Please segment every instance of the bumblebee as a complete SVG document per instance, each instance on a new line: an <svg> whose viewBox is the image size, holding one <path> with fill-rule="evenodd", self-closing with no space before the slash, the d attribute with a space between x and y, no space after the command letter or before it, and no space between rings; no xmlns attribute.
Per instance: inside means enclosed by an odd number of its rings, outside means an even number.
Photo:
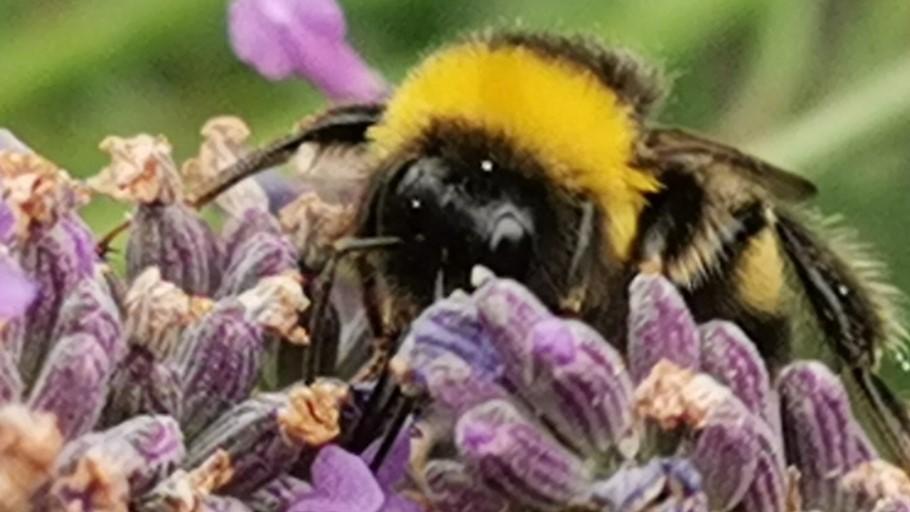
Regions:
<svg viewBox="0 0 910 512"><path fill-rule="evenodd" d="M385 103L335 107L309 121L301 131L262 149L226 173L225 186L258 169L288 159L303 143L351 156L370 169L369 181L356 225L332 262L350 253L359 273L374 335L388 344L434 299L469 283L471 270L477 263L525 284L553 309L584 319L615 344L624 344L628 283L637 272L660 272L679 287L698 322L719 317L738 323L756 344L772 372L797 357L823 358L844 377L855 404L887 455L910 468L910 423L906 410L875 373L884 349L895 348L906 335L896 318L893 292L877 280L873 269L801 206L817 192L811 182L721 143L684 130L660 126L652 119L664 93L659 73L624 52L607 48L588 38L517 32L479 34L437 51L415 68Z"/></svg>

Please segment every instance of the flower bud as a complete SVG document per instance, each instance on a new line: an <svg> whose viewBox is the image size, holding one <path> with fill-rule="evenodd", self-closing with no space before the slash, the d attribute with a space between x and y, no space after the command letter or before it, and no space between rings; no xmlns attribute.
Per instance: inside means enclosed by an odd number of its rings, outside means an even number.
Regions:
<svg viewBox="0 0 910 512"><path fill-rule="evenodd" d="M18 355L21 373L26 383L33 382L40 365L54 342L52 334L65 298L69 296L82 280L94 278L97 260L91 233L82 221L73 214L60 218L53 226L36 230L19 254L21 267L37 288L37 295L24 316L12 323L22 323L23 327L19 332L20 336L10 341L9 350Z"/></svg>
<svg viewBox="0 0 910 512"><path fill-rule="evenodd" d="M0 331L7 321L22 316L36 297L36 287L24 273L18 264L8 253L0 240L0 282L4 284L3 293L0 297Z"/></svg>
<svg viewBox="0 0 910 512"><path fill-rule="evenodd" d="M729 388L751 412L769 421L771 417L770 380L762 358L755 346L740 328L733 323L722 321L711 321L699 327L701 342L701 370Z"/></svg>
<svg viewBox="0 0 910 512"><path fill-rule="evenodd" d="M638 446L632 407L633 386L620 355L594 330L580 322L553 318L537 322L528 335L533 357L530 378L526 379L529 385L518 390L572 446L582 453L597 452L604 455L610 448L618 448L625 457L632 457Z"/></svg>
<svg viewBox="0 0 910 512"><path fill-rule="evenodd" d="M629 362L629 369L635 382L640 382L647 376L653 366L662 359L666 359L683 368L699 369L699 344L697 327L681 295L672 284L660 275L640 274L633 279L629 289L628 340L627 355Z"/></svg>
<svg viewBox="0 0 910 512"><path fill-rule="evenodd" d="M29 406L36 410L51 412L56 415L59 428L65 439L72 439L90 430L98 420L108 392L108 381L113 368L109 355L95 336L87 333L78 333L60 339L49 355L36 382L30 393Z"/></svg>
<svg viewBox="0 0 910 512"><path fill-rule="evenodd" d="M131 281L147 268L154 266L159 268L164 279L174 283L189 294L210 296L215 292L221 279L221 271L223 264L223 255L220 243L205 221L193 210L181 203L140 205L133 216L133 222L126 250L127 276Z"/></svg>
<svg viewBox="0 0 910 512"><path fill-rule="evenodd" d="M340 432L339 425L341 404L346 398L346 387L332 381L319 381L310 387L297 387L284 394L266 394L246 401L226 412L201 433L191 446L187 464L192 466L222 448L232 459L234 476L225 483L223 493L241 497L249 496L261 486L289 470L307 447L315 447L333 440Z"/></svg>
<svg viewBox="0 0 910 512"><path fill-rule="evenodd" d="M477 308L479 317L488 335L489 342L501 357L509 378L518 386L530 384L527 369L532 367L532 351L527 337L536 323L553 316L541 302L526 288L517 282L506 279L489 279L474 293L473 298Z"/></svg>
<svg viewBox="0 0 910 512"><path fill-rule="evenodd" d="M849 399L839 379L823 364L815 362L796 362L782 370L777 386L781 397L782 419L788 461L796 466L801 473L800 487L805 507L827 509L834 505L839 479L855 467L876 457L873 447L856 422L851 412Z"/></svg>
<svg viewBox="0 0 910 512"><path fill-rule="evenodd" d="M52 337L59 340L71 335L86 333L94 337L108 355L109 359L116 364L125 354L126 348L119 308L112 298L110 288L100 273L94 277L80 281L65 299L61 308L57 324Z"/></svg>
<svg viewBox="0 0 910 512"><path fill-rule="evenodd" d="M235 299L227 299L219 304L197 324L185 332L175 358L176 370L181 380L181 393L183 400L181 426L187 438L191 440L217 416L248 396L256 381L265 348L262 329L247 318L243 306Z"/></svg>
<svg viewBox="0 0 910 512"><path fill-rule="evenodd" d="M591 475L582 461L563 447L540 428L523 418L513 405L503 400L493 400L472 408L460 418L455 428L455 443L462 456L484 481L505 493L509 499L543 510L560 510L568 505L585 503L589 498Z"/></svg>
<svg viewBox="0 0 910 512"><path fill-rule="evenodd" d="M115 370L110 381L110 392L105 405L100 422L101 426L112 426L142 414L161 414L180 418L182 411L182 390L179 375L173 367L156 359L154 355L142 346L132 346L125 357Z"/></svg>
<svg viewBox="0 0 910 512"><path fill-rule="evenodd" d="M461 463L451 460L432 460L426 466L423 477L427 486L427 496L435 510L439 512L459 512L469 510L479 512L498 512L506 509L506 503L503 498L494 494L473 478L469 470Z"/></svg>
<svg viewBox="0 0 910 512"><path fill-rule="evenodd" d="M58 459L54 474L55 487L59 489L70 489L79 478L79 474L90 461L102 465L106 463L116 468L117 473L126 479L130 496L138 496L150 490L160 479L181 462L185 454L182 435L175 420L167 416L137 416L105 431L85 435L68 444Z"/></svg>
<svg viewBox="0 0 910 512"><path fill-rule="evenodd" d="M757 460L753 479L741 502L741 509L759 512L776 512L784 510L791 491L789 487L790 483L787 477L784 458L781 451L780 442L769 427L760 421L754 421L752 425L757 435L758 448L756 456Z"/></svg>
<svg viewBox="0 0 910 512"><path fill-rule="evenodd" d="M391 366L407 393L425 392L431 368L437 358L448 356L450 361L460 360L470 368L472 374L490 381L496 380L502 372L500 357L490 344L473 301L462 293L456 292L446 299L436 302L422 313L411 325L409 333ZM449 365L443 361L441 366L444 370Z"/></svg>
<svg viewBox="0 0 910 512"><path fill-rule="evenodd" d="M227 265L221 285L216 296L221 297L239 294L254 287L261 279L297 270L297 253L285 235L281 232L276 220L266 211L254 209L246 211L242 219L244 224L262 226L256 233L246 232L243 239L238 232L248 231L246 228L235 228L234 233L229 234L229 244L235 249L227 254ZM255 219L255 217L266 217L266 219Z"/></svg>
<svg viewBox="0 0 910 512"><path fill-rule="evenodd" d="M712 414L698 433L691 455L692 464L702 476L703 486L712 510L726 511L731 510L740 502L754 480L758 462L759 446L756 432L752 425L758 420L742 408L743 415L722 414Z"/></svg>

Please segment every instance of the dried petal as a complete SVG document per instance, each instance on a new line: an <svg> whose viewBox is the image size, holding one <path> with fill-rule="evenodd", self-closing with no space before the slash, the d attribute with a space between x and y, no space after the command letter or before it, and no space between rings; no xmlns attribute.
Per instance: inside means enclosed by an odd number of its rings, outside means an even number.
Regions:
<svg viewBox="0 0 910 512"><path fill-rule="evenodd" d="M353 229L356 218L356 209L352 203L340 204L333 204L323 201L318 194L309 192L300 195L293 201L282 208L279 213L279 218L284 231L290 234L292 243L300 252L302 260L306 268L317 269L322 268L332 252L332 244Z"/></svg>
<svg viewBox="0 0 910 512"><path fill-rule="evenodd" d="M893 498L888 498L880 500L875 506L872 512L910 512L910 497L903 496L905 497Z"/></svg>
<svg viewBox="0 0 910 512"><path fill-rule="evenodd" d="M72 439L90 430L97 421L101 413L108 390L108 381L113 370L113 364L105 350L96 337L86 332L68 336L58 341L48 358L30 394L29 405L36 410L51 412L56 415L60 430L65 439Z"/></svg>
<svg viewBox="0 0 910 512"><path fill-rule="evenodd" d="M312 487L309 483L289 475L281 475L261 487L252 494L247 500L253 510L257 512L282 512L288 510L293 503L295 496L305 494L312 491Z"/></svg>
<svg viewBox="0 0 910 512"><path fill-rule="evenodd" d="M843 476L836 510L846 512L856 510L871 510L880 501L900 499L910 499L910 476L900 469L882 460L871 460L857 465Z"/></svg>
<svg viewBox="0 0 910 512"><path fill-rule="evenodd" d="M194 211L181 202L170 204L160 204L156 203L140 205L134 214L132 227L126 250L127 274L131 282L149 267L158 267L164 279L173 283L191 295L211 296L216 290L220 281L224 258L222 245L206 222Z"/></svg>
<svg viewBox="0 0 910 512"><path fill-rule="evenodd" d="M450 460L434 460L427 464L423 476L427 486L427 496L432 504L434 510L440 512L460 512L468 510L479 512L500 512L506 509L506 504L505 500L488 490L475 480L469 470L461 463Z"/></svg>
<svg viewBox="0 0 910 512"><path fill-rule="evenodd" d="M185 455L183 437L175 420L167 416L138 416L105 431L85 435L68 444L58 460L55 471L55 484L67 489L72 486L61 482L72 482L82 470L82 466L90 461L115 467L128 484L130 495L137 496L151 489L155 483L181 462Z"/></svg>
<svg viewBox="0 0 910 512"><path fill-rule="evenodd" d="M51 510L83 510L89 512L128 512L129 487L126 475L114 460L110 459L105 452L91 451L75 460L71 467L64 473L55 478L47 495L43 497L42 509Z"/></svg>
<svg viewBox="0 0 910 512"><path fill-rule="evenodd" d="M683 298L673 285L660 275L638 274L629 286L628 351L629 368L635 382L639 382L647 376L652 367L662 359L666 359L683 368L699 369L699 345L697 328Z"/></svg>
<svg viewBox="0 0 910 512"><path fill-rule="evenodd" d="M23 142L16 137L15 134L8 129L4 128L0 128L0 150L7 150L24 154L32 152L30 148Z"/></svg>
<svg viewBox="0 0 910 512"><path fill-rule="evenodd" d="M205 505L212 492L219 490L235 476L230 456L224 450L214 450L210 456L200 461L192 470L178 470L160 483L149 493L136 502L136 509L141 512L200 512L205 511Z"/></svg>
<svg viewBox="0 0 910 512"><path fill-rule="evenodd" d="M220 414L249 395L256 381L265 348L262 328L248 319L245 309L236 299L227 299L219 304L197 324L185 332L175 359L176 368L181 380L181 394L184 400L181 426L188 439L194 439L198 433Z"/></svg>
<svg viewBox="0 0 910 512"><path fill-rule="evenodd" d="M159 361L153 354L143 347L133 345L110 379L110 392L105 405L100 422L101 426L112 426L140 414L164 414L180 419L182 411L182 388L178 372L170 365Z"/></svg>
<svg viewBox="0 0 910 512"><path fill-rule="evenodd" d="M243 498L252 494L261 486L289 470L300 456L305 447L298 438L285 432L277 418L289 404L288 396L281 394L263 394L247 400L227 411L199 434L191 445L186 466L197 464L222 448L231 458L235 474L224 486L222 493Z"/></svg>
<svg viewBox="0 0 910 512"><path fill-rule="evenodd" d="M182 187L171 153L171 145L164 136L159 135L155 137L145 134L128 138L109 136L102 141L99 148L110 154L111 164L86 182L94 189L121 201L134 202L141 204L172 204L182 197Z"/></svg>
<svg viewBox="0 0 910 512"><path fill-rule="evenodd" d="M296 344L307 344L309 340L306 331L299 326L298 315L309 307L309 299L304 295L302 285L302 277L295 271L288 271L282 274L263 278L251 289L238 296L237 300L244 306L248 319L256 323L268 331Z"/></svg>
<svg viewBox="0 0 910 512"><path fill-rule="evenodd" d="M289 512L346 512L350 511L367 512L378 512L385 501L385 496L366 464L362 459L334 445L328 445L321 449L311 467L311 489L295 497L293 505L289 508Z"/></svg>
<svg viewBox="0 0 910 512"><path fill-rule="evenodd" d="M297 270L297 252L283 233L276 220L266 211L251 209L246 212L228 232L227 238L230 251L227 259L228 263L221 286L216 296L221 297L240 294L256 285L261 279ZM255 226L256 232L251 231L250 226Z"/></svg>
<svg viewBox="0 0 910 512"><path fill-rule="evenodd" d="M788 461L795 465L801 474L800 487L805 507L828 509L836 499L837 483L842 476L860 464L871 460L876 457L873 447L860 428L851 412L849 399L839 379L823 364L815 362L798 362L790 365L782 371L778 384L781 400L783 426Z"/></svg>
<svg viewBox="0 0 910 512"><path fill-rule="evenodd" d="M322 379L309 386L296 386L288 392L289 404L278 413L278 421L285 436L293 439L296 444L305 444L311 446L320 446L337 438L340 433L341 406L350 398L348 386L340 382L327 379Z"/></svg>
<svg viewBox="0 0 910 512"><path fill-rule="evenodd" d="M200 132L204 139L200 147L198 155L184 163L181 170L186 188L191 196L195 197L205 192L218 176L220 172L226 169L249 152L250 129L241 118L230 116L222 116L209 119ZM248 210L268 211L268 199L262 187L252 178L247 178L234 185L216 198L216 204L234 218L240 218Z"/></svg>
<svg viewBox="0 0 910 512"><path fill-rule="evenodd" d="M0 407L0 510L9 511L28 510L28 501L32 494L48 480L55 460L63 443L63 439L56 427L55 419L52 415L34 412L21 405L14 404Z"/></svg>
<svg viewBox="0 0 910 512"><path fill-rule="evenodd" d="M24 316L10 323L22 325L20 329L10 329L18 335L6 340L7 348L19 357L20 371L26 384L33 382L41 362L49 352L54 340L52 333L65 298L69 295L83 279L95 277L97 258L91 232L87 226L75 215L67 215L51 227L35 231L19 255L22 268L37 287L37 295Z"/></svg>
<svg viewBox="0 0 910 512"><path fill-rule="evenodd" d="M667 360L662 360L655 365L648 376L641 382L635 392L636 408L640 416L655 421L664 430L671 430L681 426L687 426L697 430L703 428L711 415L730 409L735 413L737 409L744 407L732 394L729 389L722 386L705 374L696 373L688 369L682 368Z"/></svg>
<svg viewBox="0 0 910 512"><path fill-rule="evenodd" d="M18 150L0 149L0 181L3 185L0 189L0 198L11 211L14 224L13 231L20 240L26 240L35 229L49 229L62 217L69 216L78 207L86 203L88 198L86 191L65 172L51 162L32 152L22 152Z"/></svg>
<svg viewBox="0 0 910 512"><path fill-rule="evenodd" d="M568 505L585 503L589 499L591 476L583 462L564 448L541 429L527 421L510 403L500 400L493 400L475 407L462 416L456 426L455 441L460 453L475 470L481 479L507 495L509 499L543 510L560 510Z"/></svg>
<svg viewBox="0 0 910 512"><path fill-rule="evenodd" d="M164 360L174 352L179 335L185 327L196 321L209 311L214 304L207 298L190 296L173 284L163 280L158 267L150 267L136 277L126 295L124 302L126 313L126 331L132 345L144 348L160 360Z"/></svg>
<svg viewBox="0 0 910 512"><path fill-rule="evenodd" d="M350 101L373 101L385 94L386 87L382 79L368 67L346 40L346 25L343 13L335 0L320 0L316 2L301 2L297 0L266 1L262 0L235 0L230 7L229 24L232 47L239 58L252 66L265 77L274 80L297 76L311 81L332 99Z"/></svg>
<svg viewBox="0 0 910 512"><path fill-rule="evenodd" d="M632 408L633 385L620 355L594 330L580 322L553 318L537 322L528 335L534 360L527 386L518 390L574 448L582 453L598 452L604 454L617 447L627 458L635 454L638 445Z"/></svg>

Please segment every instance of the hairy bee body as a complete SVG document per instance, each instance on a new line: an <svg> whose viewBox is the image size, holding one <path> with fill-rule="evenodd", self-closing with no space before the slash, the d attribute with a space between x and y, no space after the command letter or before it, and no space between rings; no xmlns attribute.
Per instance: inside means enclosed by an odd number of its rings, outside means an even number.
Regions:
<svg viewBox="0 0 910 512"><path fill-rule="evenodd" d="M433 54L410 74L385 105L341 106L318 117L295 138L264 153L263 162L304 142L361 149L372 170L354 239L395 239L394 247L364 253L356 261L378 336L396 336L433 299L469 284L471 271L477 263L527 284L550 307L586 320L617 345L625 342L628 282L638 272L661 272L681 289L698 321L719 318L735 321L749 334L773 371L794 358L823 358L843 375L886 452L910 468L910 422L905 410L874 373L882 351L904 335L894 317L890 292L876 283L862 262L853 261L826 241L799 204L816 193L813 184L733 148L686 131L658 126L650 118L663 94L658 74L627 54L607 49L588 39L523 33L493 33L470 38Z"/></svg>

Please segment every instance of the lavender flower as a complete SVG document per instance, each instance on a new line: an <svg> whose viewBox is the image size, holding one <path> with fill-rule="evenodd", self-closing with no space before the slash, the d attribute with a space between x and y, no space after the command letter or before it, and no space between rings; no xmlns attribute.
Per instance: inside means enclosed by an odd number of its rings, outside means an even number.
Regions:
<svg viewBox="0 0 910 512"><path fill-rule="evenodd" d="M294 76L309 80L334 100L363 101L376 100L385 94L386 86L382 79L365 63L346 39L346 24L342 10L334 0L236 0L230 5L229 22L231 42L237 56L267 78L273 80L285 79Z"/></svg>

